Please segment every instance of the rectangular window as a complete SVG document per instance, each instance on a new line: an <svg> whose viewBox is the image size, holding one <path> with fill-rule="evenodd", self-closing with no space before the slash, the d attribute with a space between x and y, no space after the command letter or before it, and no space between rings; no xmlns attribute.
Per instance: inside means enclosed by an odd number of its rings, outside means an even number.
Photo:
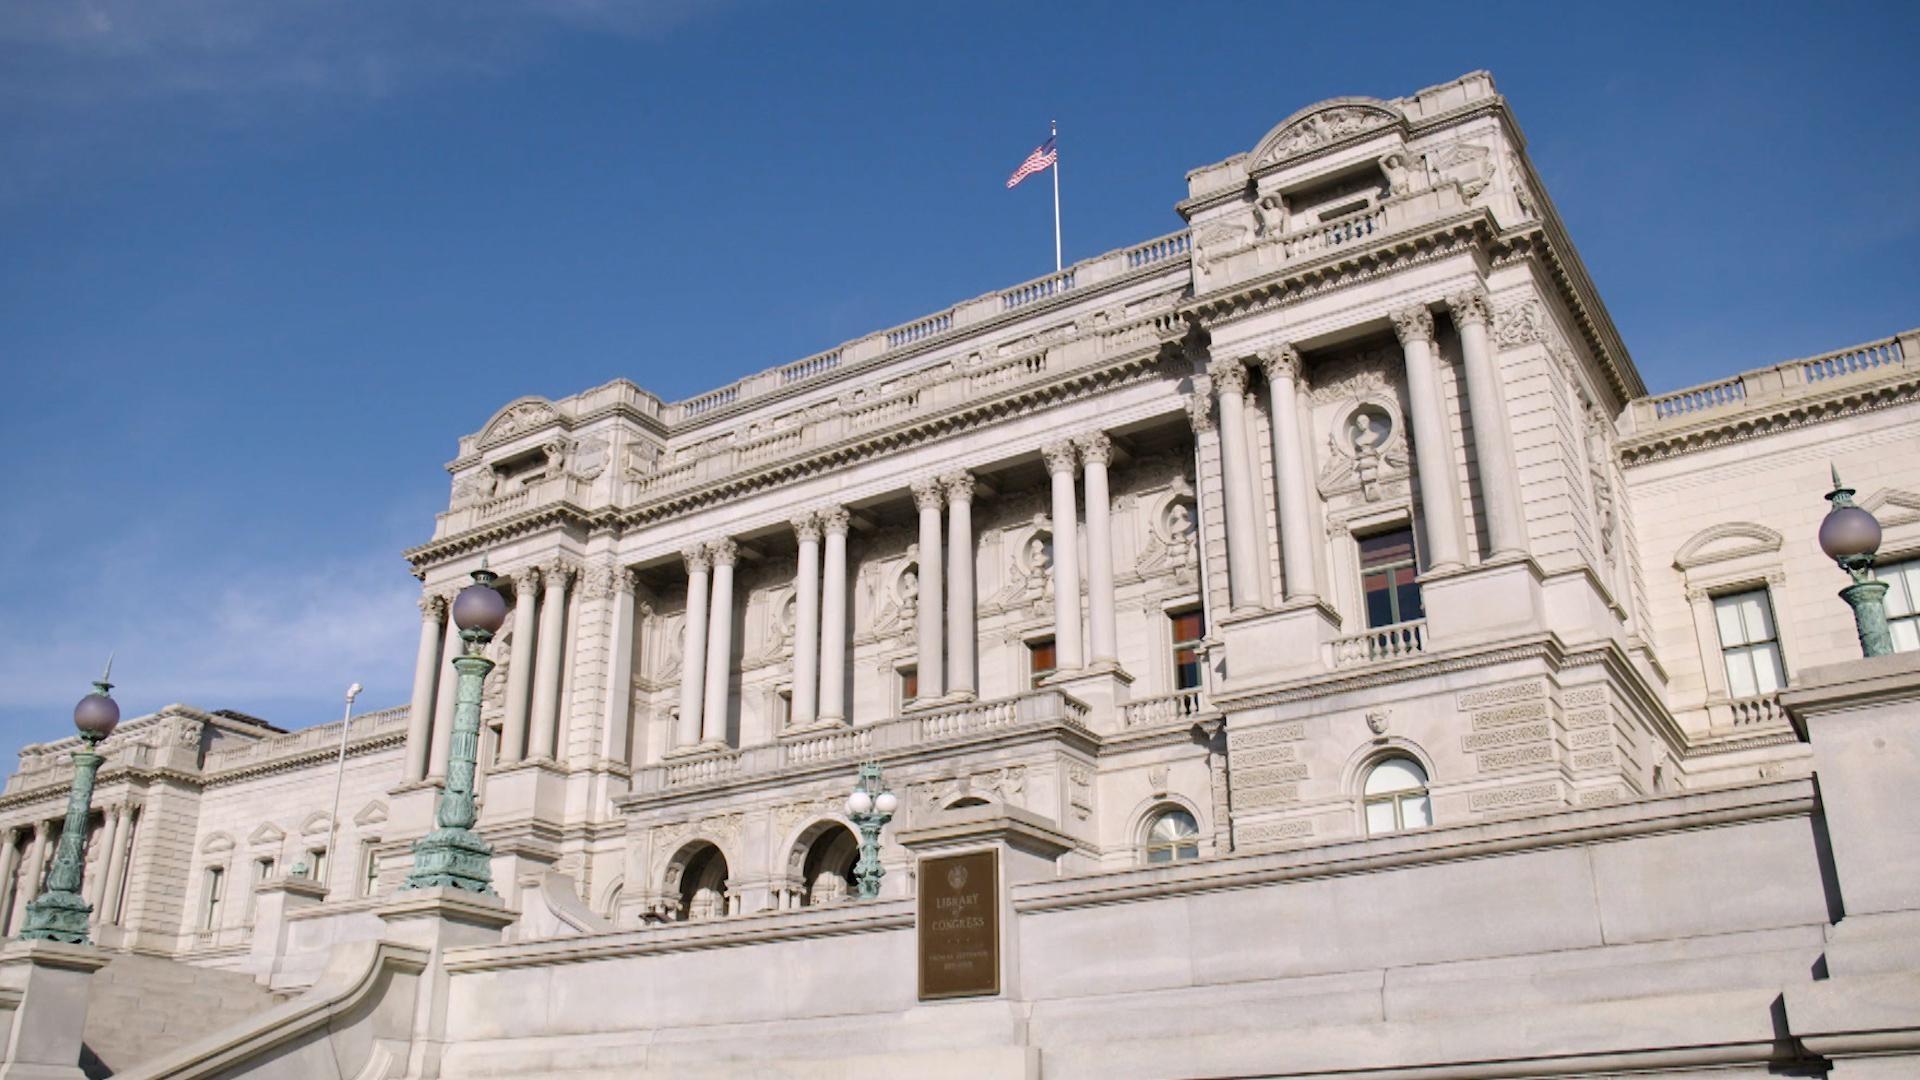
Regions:
<svg viewBox="0 0 1920 1080"><path fill-rule="evenodd" d="M256 860L254 880L255 884L266 882L273 877L276 867L276 859L272 857L264 857Z"/></svg>
<svg viewBox="0 0 1920 1080"><path fill-rule="evenodd" d="M1775 625L1766 589L1713 597L1715 617L1722 649L1730 697L1738 699L1776 692L1785 685L1784 669Z"/></svg>
<svg viewBox="0 0 1920 1080"><path fill-rule="evenodd" d="M1169 614L1173 647L1174 685L1176 690L1194 689L1201 686L1201 661L1198 646L1205 633L1204 615L1200 608L1188 611Z"/></svg>
<svg viewBox="0 0 1920 1080"><path fill-rule="evenodd" d="M1424 618L1420 589L1415 579L1417 571L1412 529L1403 528L1358 538L1362 593L1365 605L1368 628L1381 627Z"/></svg>
<svg viewBox="0 0 1920 1080"><path fill-rule="evenodd" d="M781 730L791 725L793 721L793 691L789 688L776 690L774 704L776 730Z"/></svg>
<svg viewBox="0 0 1920 1080"><path fill-rule="evenodd" d="M1885 598L1885 605L1893 647L1896 652L1920 651L1920 559L1912 559L1881 567L1876 572L1877 579L1889 585Z"/></svg>
<svg viewBox="0 0 1920 1080"><path fill-rule="evenodd" d="M213 930L219 926L222 905L224 898L224 867L209 867L206 871L206 882L202 930Z"/></svg>
<svg viewBox="0 0 1920 1080"><path fill-rule="evenodd" d="M326 881L327 859L328 853L325 847L309 850L307 859L312 879L317 882L322 882Z"/></svg>
<svg viewBox="0 0 1920 1080"><path fill-rule="evenodd" d="M1057 670L1057 658L1055 640L1051 637L1028 641L1030 686L1036 688Z"/></svg>
<svg viewBox="0 0 1920 1080"><path fill-rule="evenodd" d="M917 666L909 665L897 669L900 697L901 702L905 703L914 700L918 695Z"/></svg>
<svg viewBox="0 0 1920 1080"><path fill-rule="evenodd" d="M365 848L362 864L363 870L361 896L373 896L377 889L380 870L380 852L371 844L367 844Z"/></svg>

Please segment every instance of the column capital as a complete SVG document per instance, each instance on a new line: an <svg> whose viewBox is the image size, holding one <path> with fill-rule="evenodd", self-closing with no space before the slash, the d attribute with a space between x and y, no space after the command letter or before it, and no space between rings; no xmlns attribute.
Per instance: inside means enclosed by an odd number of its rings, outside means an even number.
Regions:
<svg viewBox="0 0 1920 1080"><path fill-rule="evenodd" d="M974 476L967 470L960 470L941 475L940 481L949 502L970 502L974 498L976 482Z"/></svg>
<svg viewBox="0 0 1920 1080"><path fill-rule="evenodd" d="M724 566L731 567L737 562L739 550L737 542L729 537L724 537L707 544L707 551L712 564L716 567Z"/></svg>
<svg viewBox="0 0 1920 1080"><path fill-rule="evenodd" d="M1066 474L1071 475L1075 469L1077 458L1075 446L1071 440L1059 440L1042 445L1041 452L1050 475Z"/></svg>
<svg viewBox="0 0 1920 1080"><path fill-rule="evenodd" d="M1434 335L1434 325L1431 313L1425 305L1413 305L1391 313L1391 317L1396 334L1403 346L1415 341L1432 342Z"/></svg>
<svg viewBox="0 0 1920 1080"><path fill-rule="evenodd" d="M1473 323L1487 326L1491 319L1491 300L1484 286L1476 285L1449 295L1445 300L1454 323L1458 326Z"/></svg>
<svg viewBox="0 0 1920 1080"><path fill-rule="evenodd" d="M807 511L791 519L790 524L800 542L819 541L822 534L822 523L820 515L813 511Z"/></svg>
<svg viewBox="0 0 1920 1080"><path fill-rule="evenodd" d="M1248 376L1245 364L1240 358L1217 357L1209 363L1207 371L1212 380L1215 391L1220 394L1243 395L1246 388Z"/></svg>
<svg viewBox="0 0 1920 1080"><path fill-rule="evenodd" d="M709 551L705 545L696 545L684 549L681 554L689 575L706 572L710 569L711 561Z"/></svg>
<svg viewBox="0 0 1920 1080"><path fill-rule="evenodd" d="M441 595L431 592L423 592L417 601L422 615L423 621L437 623L443 621L446 617L448 601Z"/></svg>
<svg viewBox="0 0 1920 1080"><path fill-rule="evenodd" d="M1186 409L1191 428L1196 435L1203 434L1214 429L1211 393L1203 388L1186 397Z"/></svg>
<svg viewBox="0 0 1920 1080"><path fill-rule="evenodd" d="M944 502L944 491L940 480L935 477L924 477L912 482L910 487L916 506L920 511L939 510Z"/></svg>
<svg viewBox="0 0 1920 1080"><path fill-rule="evenodd" d="M844 506L830 505L818 509L817 514L823 531L828 534L837 534L843 536L847 533L850 522L850 513Z"/></svg>
<svg viewBox="0 0 1920 1080"><path fill-rule="evenodd" d="M1300 353L1289 343L1281 342L1263 349L1256 355L1270 383L1285 380L1291 381L1297 379L1301 363Z"/></svg>
<svg viewBox="0 0 1920 1080"><path fill-rule="evenodd" d="M575 564L563 559L556 559L540 567L545 588L564 588L579 569Z"/></svg>
<svg viewBox="0 0 1920 1080"><path fill-rule="evenodd" d="M1076 440L1083 463L1106 465L1111 463L1112 443L1111 438L1103 431L1096 431L1079 436Z"/></svg>
<svg viewBox="0 0 1920 1080"><path fill-rule="evenodd" d="M538 591L541 585L543 573L541 567L537 565L529 565L516 570L511 575L517 590L523 595L529 595Z"/></svg>
<svg viewBox="0 0 1920 1080"><path fill-rule="evenodd" d="M638 575L634 568L625 566L614 565L613 586L616 593L624 595L635 595L638 585Z"/></svg>
<svg viewBox="0 0 1920 1080"><path fill-rule="evenodd" d="M55 836L61 823L56 820L43 819L35 823L37 832L41 839L49 839Z"/></svg>

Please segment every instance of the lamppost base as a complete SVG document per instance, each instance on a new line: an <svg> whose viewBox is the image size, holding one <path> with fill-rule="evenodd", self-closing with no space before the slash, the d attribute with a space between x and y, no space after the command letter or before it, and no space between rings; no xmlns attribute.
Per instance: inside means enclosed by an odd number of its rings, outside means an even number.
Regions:
<svg viewBox="0 0 1920 1080"><path fill-rule="evenodd" d="M403 890L425 889L443 886L486 895L495 895L491 883L492 848L482 838L470 830L461 828L439 828L424 837L414 845L414 867L401 886Z"/></svg>
<svg viewBox="0 0 1920 1080"><path fill-rule="evenodd" d="M90 944L89 925L92 907L82 896L71 892L49 890L28 903L27 910L27 925L18 936L26 940L52 941L80 945Z"/></svg>

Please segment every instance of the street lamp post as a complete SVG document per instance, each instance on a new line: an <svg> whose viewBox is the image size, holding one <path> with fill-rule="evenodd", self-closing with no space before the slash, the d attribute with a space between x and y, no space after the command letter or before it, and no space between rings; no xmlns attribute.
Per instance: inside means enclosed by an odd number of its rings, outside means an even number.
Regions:
<svg viewBox="0 0 1920 1080"><path fill-rule="evenodd" d="M106 671L75 707L73 719L83 746L72 754L76 772L56 853L44 890L27 906L27 923L21 938L88 945L91 905L80 895L90 805L96 772L104 759L97 751L98 745L111 734L119 720L119 707L110 696L110 660Z"/></svg>
<svg viewBox="0 0 1920 1080"><path fill-rule="evenodd" d="M1819 527L1818 538L1821 549L1852 577L1852 583L1837 594L1852 608L1863 653L1868 657L1890 655L1893 651L1884 602L1888 584L1873 579L1872 572L1882 533L1881 526L1872 514L1852 502L1854 490L1843 485L1835 469L1832 473L1834 488L1826 497L1832 506Z"/></svg>
<svg viewBox="0 0 1920 1080"><path fill-rule="evenodd" d="M472 829L477 819L474 786L479 737L480 702L484 677L495 665L482 652L506 618L507 604L493 585L496 578L483 564L472 574L473 583L462 590L454 600L451 613L465 647L452 662L458 677L445 786L435 802L435 829L414 844L413 865L401 888L419 889L443 886L494 896L490 871L491 847Z"/></svg>
<svg viewBox="0 0 1920 1080"><path fill-rule="evenodd" d="M365 688L355 681L347 690L345 696L345 712L343 716L341 737L336 765L336 781L329 820L328 842L322 864L330 874L339 862L336 850L338 827L338 815L344 776L344 765L347 752L353 705L356 698Z"/></svg>
<svg viewBox="0 0 1920 1080"><path fill-rule="evenodd" d="M860 899L872 899L878 896L885 871L879 860L879 839L882 828L890 821L897 806L897 798L883 783L880 766L872 761L861 765L858 784L847 800L846 806L849 816L861 833L860 856L853 870Z"/></svg>

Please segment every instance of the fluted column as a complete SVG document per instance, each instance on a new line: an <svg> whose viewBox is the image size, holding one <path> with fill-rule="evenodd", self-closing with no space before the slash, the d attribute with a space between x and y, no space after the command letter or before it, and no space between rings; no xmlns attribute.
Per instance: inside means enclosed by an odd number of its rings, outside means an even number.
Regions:
<svg viewBox="0 0 1920 1080"><path fill-rule="evenodd" d="M18 846L20 829L16 827L8 827L4 832L3 839L4 847L0 849L0 893L4 893L9 911L18 889L14 879L19 867L20 857ZM11 930L11 926L0 928L0 934ZM9 888L15 889L12 893L5 892Z"/></svg>
<svg viewBox="0 0 1920 1080"><path fill-rule="evenodd" d="M536 621L542 572L536 567L528 567L515 574L515 598L510 656L507 673L505 709L501 736L500 761L504 764L520 761L526 756L530 702L529 696L536 653Z"/></svg>
<svg viewBox="0 0 1920 1080"><path fill-rule="evenodd" d="M918 698L924 700L942 697L945 692L943 634L943 594L941 508L945 496L940 482L934 478L925 478L912 484L912 492L918 511L918 568L919 572L916 623L918 648L917 659Z"/></svg>
<svg viewBox="0 0 1920 1080"><path fill-rule="evenodd" d="M1072 441L1063 440L1045 445L1041 450L1050 476L1052 516L1056 671L1077 671L1085 665L1082 643L1079 559L1074 481L1076 454Z"/></svg>
<svg viewBox="0 0 1920 1080"><path fill-rule="evenodd" d="M688 579L681 669L680 708L674 740L677 747L693 746L700 741L704 694L706 645L709 604L709 571L711 563L705 546L695 546L681 552L688 571Z"/></svg>
<svg viewBox="0 0 1920 1080"><path fill-rule="evenodd" d="M529 759L553 759L556 754L555 741L557 728L564 647L566 595L571 568L562 563L555 563L542 569L543 593L541 600L530 728L527 755Z"/></svg>
<svg viewBox="0 0 1920 1080"><path fill-rule="evenodd" d="M107 925L117 924L119 917L119 900L129 858L135 823L136 807L128 802L118 807L121 823L106 865L105 882L99 907L100 921Z"/></svg>
<svg viewBox="0 0 1920 1080"><path fill-rule="evenodd" d="M947 548L948 576L947 690L972 695L977 693L976 674L977 615L975 596L975 544L971 520L971 504L975 490L975 480L970 472L958 471L942 476L941 481L947 502L948 522Z"/></svg>
<svg viewBox="0 0 1920 1080"><path fill-rule="evenodd" d="M33 823L33 836L23 867L19 886L14 897L13 913L9 925L16 935L24 923L26 905L36 896L39 890L42 870L52 831L51 823L46 820Z"/></svg>
<svg viewBox="0 0 1920 1080"><path fill-rule="evenodd" d="M1477 287L1449 296L1446 301L1461 339L1469 411L1475 439L1475 457L1493 556L1524 554L1528 547L1517 476L1518 465L1512 447L1501 386L1494 366L1488 339L1488 325L1491 317L1490 300L1483 288Z"/></svg>
<svg viewBox="0 0 1920 1080"><path fill-rule="evenodd" d="M120 825L120 810L118 806L109 805L102 808L103 820L99 838L97 872L85 879L88 901L92 909L92 922L100 922L105 882Z"/></svg>
<svg viewBox="0 0 1920 1080"><path fill-rule="evenodd" d="M1085 498L1088 554L1087 587L1090 630L1090 665L1099 668L1118 667L1116 608L1110 517L1109 481L1107 472L1112 450L1111 439L1103 432L1094 432L1079 439Z"/></svg>
<svg viewBox="0 0 1920 1080"><path fill-rule="evenodd" d="M789 721L796 727L804 727L815 722L818 714L820 594L820 522L817 514L809 512L791 520L798 543L796 578L796 610L793 651L792 713Z"/></svg>
<svg viewBox="0 0 1920 1080"><path fill-rule="evenodd" d="M406 739L406 780L417 781L423 779L427 772L435 707L435 694L447 606L443 598L424 592L418 600L422 616Z"/></svg>
<svg viewBox="0 0 1920 1080"><path fill-rule="evenodd" d="M1279 506L1284 598L1288 600L1318 599L1309 506L1309 473L1299 426L1298 395L1299 354L1290 344L1283 344L1262 351L1259 356L1270 386L1270 432L1273 449L1276 489Z"/></svg>
<svg viewBox="0 0 1920 1080"><path fill-rule="evenodd" d="M431 746L427 774L434 777L445 777L450 750L452 723L458 677L449 672L450 658L460 655L462 648L457 625L449 618L446 623L441 649L431 735ZM450 604L452 594L443 598Z"/></svg>
<svg viewBox="0 0 1920 1080"><path fill-rule="evenodd" d="M1254 490L1250 473L1244 403L1248 372L1240 359L1216 358L1208 369L1219 403L1218 427L1220 438L1228 552L1230 605L1236 611L1254 608L1260 605L1259 552L1254 545L1257 534Z"/></svg>
<svg viewBox="0 0 1920 1080"><path fill-rule="evenodd" d="M822 720L840 722L845 721L845 651L847 639L848 584L846 542L850 516L844 507L828 506L818 513L824 535L819 696L819 716Z"/></svg>
<svg viewBox="0 0 1920 1080"><path fill-rule="evenodd" d="M1392 319L1403 348L1415 454L1429 570L1457 569L1462 566L1463 537L1456 482L1451 459L1451 445L1433 351L1433 319L1425 306L1415 306L1393 313Z"/></svg>
<svg viewBox="0 0 1920 1080"><path fill-rule="evenodd" d="M608 648L607 679L602 732L604 758L628 764L633 690L633 658L636 629L636 583L633 569L617 565L612 568L613 609Z"/></svg>
<svg viewBox="0 0 1920 1080"><path fill-rule="evenodd" d="M730 537L710 543L708 550L712 568L712 597L709 611L705 685L701 735L701 742L725 744L730 703L729 696L734 566L737 560L738 546Z"/></svg>

